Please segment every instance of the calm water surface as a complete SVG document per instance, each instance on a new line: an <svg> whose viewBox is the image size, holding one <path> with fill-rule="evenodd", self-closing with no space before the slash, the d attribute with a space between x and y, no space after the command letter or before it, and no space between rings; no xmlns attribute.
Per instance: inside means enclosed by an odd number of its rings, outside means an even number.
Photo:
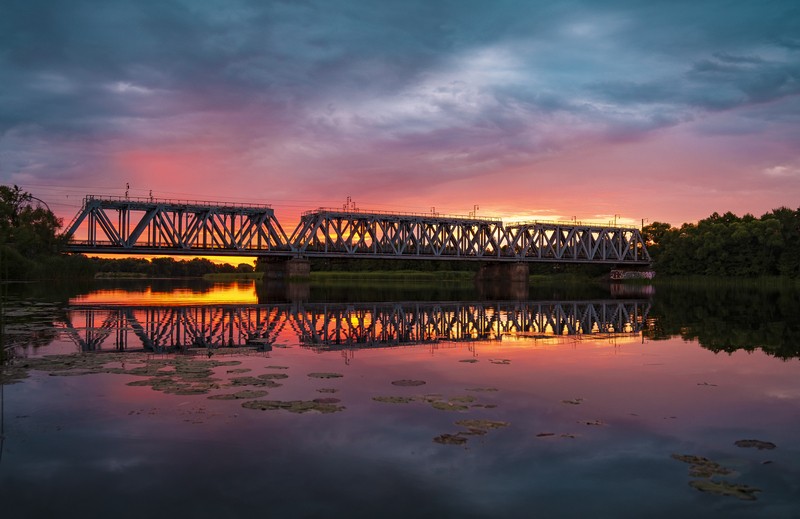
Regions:
<svg viewBox="0 0 800 519"><path fill-rule="evenodd" d="M286 517L579 517L800 517L800 323L800 295L794 292L733 289L630 291L541 289L520 297L495 298L468 288L415 289L399 286L368 289L305 287L271 290L249 284L207 285L138 282L74 288L31 287L5 296L3 339L11 355L3 369L0 507L3 517L281 516ZM694 487L727 485L742 496L720 495ZM754 446L737 446L739 440L759 440Z"/></svg>

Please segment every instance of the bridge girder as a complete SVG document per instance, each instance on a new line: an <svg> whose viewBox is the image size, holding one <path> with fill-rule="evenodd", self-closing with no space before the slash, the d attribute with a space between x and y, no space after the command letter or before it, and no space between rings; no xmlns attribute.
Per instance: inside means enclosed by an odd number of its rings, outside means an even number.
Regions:
<svg viewBox="0 0 800 519"><path fill-rule="evenodd" d="M277 250L286 253L288 240L272 209L267 206L220 205L198 202L183 202L142 199L110 199L87 196L82 208L64 233L72 238L83 223L87 221L87 237L85 241L71 240L69 250L77 252L105 252L183 254L207 254L252 255L257 253Z"/></svg>

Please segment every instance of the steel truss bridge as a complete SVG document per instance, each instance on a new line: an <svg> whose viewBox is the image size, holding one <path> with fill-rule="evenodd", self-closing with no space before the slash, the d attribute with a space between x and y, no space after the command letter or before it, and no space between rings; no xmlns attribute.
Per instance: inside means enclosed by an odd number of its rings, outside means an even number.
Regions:
<svg viewBox="0 0 800 519"><path fill-rule="evenodd" d="M297 342L307 347L319 349L349 349L449 342L499 341L505 336L525 336L539 339L558 337L589 337L598 338L637 335L644 329L650 308L650 302L633 300L601 301L513 302L454 302L424 303L414 302L343 304L312 303L307 304L168 306L78 306L68 309L65 320L65 330L82 351L142 349L155 352L202 347L206 348L253 347L267 349L282 342Z"/></svg>
<svg viewBox="0 0 800 519"><path fill-rule="evenodd" d="M86 196L82 207L64 233L70 239L67 251L88 253L257 256L262 257L357 257L535 262L595 263L640 266L649 265L651 260L639 229L576 223L539 222L504 224L501 220L424 214L403 214L321 209L304 213L291 235L287 235L269 205L260 206L203 202L117 198ZM74 237L85 224L87 239L79 240Z"/></svg>

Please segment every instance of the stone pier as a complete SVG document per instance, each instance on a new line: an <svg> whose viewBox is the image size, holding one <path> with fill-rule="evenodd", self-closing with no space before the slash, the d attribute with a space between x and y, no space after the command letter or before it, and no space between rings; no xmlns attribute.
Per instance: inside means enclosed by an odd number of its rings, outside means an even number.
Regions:
<svg viewBox="0 0 800 519"><path fill-rule="evenodd" d="M476 276L476 280L480 282L487 281L498 282L525 283L527 286L529 275L529 265L526 263L488 263L482 265Z"/></svg>
<svg viewBox="0 0 800 519"><path fill-rule="evenodd" d="M308 279L310 276L310 264L309 259L292 257L267 257L263 258L259 258L256 268L256 272L264 272L264 280L275 280Z"/></svg>

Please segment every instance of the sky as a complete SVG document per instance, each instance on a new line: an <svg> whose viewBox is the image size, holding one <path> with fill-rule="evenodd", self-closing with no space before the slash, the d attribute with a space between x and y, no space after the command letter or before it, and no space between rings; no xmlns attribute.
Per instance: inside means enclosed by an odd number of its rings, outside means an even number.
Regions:
<svg viewBox="0 0 800 519"><path fill-rule="evenodd" d="M16 184L45 201L68 223L87 194L122 196L131 196L270 204L289 233L303 210L342 206L349 196L360 210L469 214L513 220L560 220L685 223L726 211L759 215L781 206L800 208L800 4L794 1L539 1L533 0L453 1L86 0L2 0L0 16L0 184Z"/></svg>

